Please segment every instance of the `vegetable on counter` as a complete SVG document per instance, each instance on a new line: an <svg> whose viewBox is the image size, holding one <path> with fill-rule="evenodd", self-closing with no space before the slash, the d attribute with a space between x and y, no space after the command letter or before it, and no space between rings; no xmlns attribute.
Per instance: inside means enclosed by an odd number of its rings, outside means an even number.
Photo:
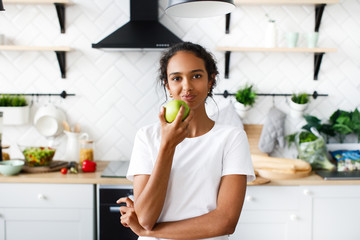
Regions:
<svg viewBox="0 0 360 240"><path fill-rule="evenodd" d="M52 148L48 147L27 147L23 150L23 154L24 156L26 161L26 165L33 167L34 166L45 166L49 165L52 160L56 150Z"/></svg>
<svg viewBox="0 0 360 240"><path fill-rule="evenodd" d="M313 132L303 131L295 135L295 140L296 146L299 154L298 158L307 161L311 166L313 170L317 170L321 169L328 170L335 170L335 166L327 157L326 151L327 151L325 142L323 138L317 131L314 127L310 130Z"/></svg>
<svg viewBox="0 0 360 240"><path fill-rule="evenodd" d="M67 174L67 170L68 172L67 168L61 168L61 173L63 174Z"/></svg>
<svg viewBox="0 0 360 240"><path fill-rule="evenodd" d="M96 170L96 163L92 161L88 160L84 160L82 164L82 171L85 172L95 172Z"/></svg>

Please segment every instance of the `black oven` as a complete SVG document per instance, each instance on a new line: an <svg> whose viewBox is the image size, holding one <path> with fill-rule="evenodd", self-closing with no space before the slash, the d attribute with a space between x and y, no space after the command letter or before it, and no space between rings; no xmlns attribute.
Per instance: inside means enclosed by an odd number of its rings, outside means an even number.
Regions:
<svg viewBox="0 0 360 240"><path fill-rule="evenodd" d="M121 197L129 196L128 197L132 198L133 194L133 190L131 185L98 185L97 190L97 201L98 209L97 207L98 225L97 233L98 237L97 240L135 240L139 237L134 233L132 232L130 228L126 228L120 223L120 219L121 215L119 209L120 205L115 202Z"/></svg>

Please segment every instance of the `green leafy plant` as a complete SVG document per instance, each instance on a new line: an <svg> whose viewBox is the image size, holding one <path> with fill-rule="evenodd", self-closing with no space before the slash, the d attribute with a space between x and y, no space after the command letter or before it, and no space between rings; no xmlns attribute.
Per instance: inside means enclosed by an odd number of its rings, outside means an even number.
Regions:
<svg viewBox="0 0 360 240"><path fill-rule="evenodd" d="M245 87L241 89L239 89L235 95L236 100L241 103L245 106L253 106L254 102L255 104L256 96L257 96L255 91L251 88L253 88L253 85L247 86L249 85L245 85Z"/></svg>
<svg viewBox="0 0 360 240"><path fill-rule="evenodd" d="M301 93L297 94L292 94L291 100L295 103L300 104L305 104L309 102L309 98L308 94L304 93Z"/></svg>
<svg viewBox="0 0 360 240"><path fill-rule="evenodd" d="M305 115L304 117L307 123L306 125L302 126L302 129L309 131L313 127L322 135L327 143L332 136L338 139L338 142L342 143L347 135L351 134L355 134L358 138L358 142L360 142L360 113L356 107L355 110L350 112L338 109L330 117L330 118L323 123L321 120L314 116L310 115ZM288 142L290 146L294 141L294 137L296 133L286 136L287 143Z"/></svg>
<svg viewBox="0 0 360 240"><path fill-rule="evenodd" d="M331 115L330 119L330 123L335 132L336 132L340 142L342 143L346 135L351 134L356 134L358 137L358 142L360 142L360 113L356 107L355 110L349 112L341 110L340 109L336 111Z"/></svg>
<svg viewBox="0 0 360 240"><path fill-rule="evenodd" d="M0 96L0 107L16 107L27 106L28 104L26 99L24 96L14 95L13 95L4 94Z"/></svg>

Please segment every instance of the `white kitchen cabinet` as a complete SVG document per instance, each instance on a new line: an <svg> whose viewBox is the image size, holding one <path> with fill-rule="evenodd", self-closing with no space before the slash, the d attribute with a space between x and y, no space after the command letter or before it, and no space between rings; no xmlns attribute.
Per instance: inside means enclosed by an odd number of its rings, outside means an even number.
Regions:
<svg viewBox="0 0 360 240"><path fill-rule="evenodd" d="M312 240L336 240L341 239L352 240L356 240L360 239L360 229L359 225L360 207L360 186L349 186L316 186L308 187L309 195L311 198L311 209L313 222L312 223Z"/></svg>
<svg viewBox="0 0 360 240"><path fill-rule="evenodd" d="M235 233L230 236L230 240L256 240L260 239L273 240L335 240L342 239L351 240L360 239L360 229L358 226L358 216L360 216L360 186L356 185L331 185L325 186L252 186L248 187L242 212Z"/></svg>
<svg viewBox="0 0 360 240"><path fill-rule="evenodd" d="M2 183L0 186L0 240L31 240L35 239L40 240L46 240L50 239L55 240L71 239L86 240L90 240L95 238L95 195L94 185L90 184L36 184Z"/></svg>
<svg viewBox="0 0 360 240"><path fill-rule="evenodd" d="M230 240L237 240L241 239L252 240L261 240L265 239L270 240L274 239L279 240L302 240L307 239L310 229L310 220L306 212L306 206L302 200L303 196L299 187L277 186L251 186L247 188L244 205L235 233L230 236Z"/></svg>

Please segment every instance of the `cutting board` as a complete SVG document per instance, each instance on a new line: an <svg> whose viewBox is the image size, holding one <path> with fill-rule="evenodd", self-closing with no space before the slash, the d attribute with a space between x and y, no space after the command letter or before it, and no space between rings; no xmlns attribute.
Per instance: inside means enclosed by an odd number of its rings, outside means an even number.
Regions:
<svg viewBox="0 0 360 240"><path fill-rule="evenodd" d="M45 166L31 167L24 165L22 169L23 172L32 173L40 173L51 172L60 170L60 169L68 166L69 162L65 161L52 161L49 166Z"/></svg>
<svg viewBox="0 0 360 240"><path fill-rule="evenodd" d="M251 154L257 154L266 156L268 155L264 153L259 150L258 145L263 125L244 124L244 129L247 135ZM259 176L257 172L256 173L256 179L253 181L246 184L251 186L255 185L262 185L270 182L272 180Z"/></svg>
<svg viewBox="0 0 360 240"><path fill-rule="evenodd" d="M252 153L252 158L261 157L265 158L267 157L272 158L266 153L261 152L261 151L258 147L258 145L260 138L263 126L263 125L244 124L244 129L248 137L249 144L251 155ZM293 179L305 177L311 174L311 167L307 169L297 170L295 172L291 173L279 170L280 171L275 171L271 169L260 169L254 168L257 172L259 177L261 177L265 179L275 180L286 179ZM262 180L258 180L259 184L262 184ZM253 184L256 185L256 182Z"/></svg>

